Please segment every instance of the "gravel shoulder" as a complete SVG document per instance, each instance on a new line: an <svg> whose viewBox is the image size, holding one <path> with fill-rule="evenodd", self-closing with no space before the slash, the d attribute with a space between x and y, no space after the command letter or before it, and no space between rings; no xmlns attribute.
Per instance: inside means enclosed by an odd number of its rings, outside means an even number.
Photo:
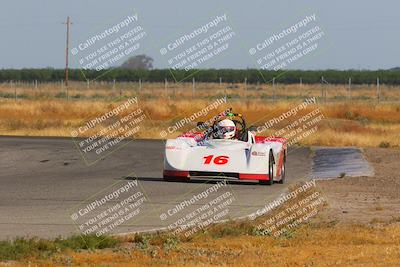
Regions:
<svg viewBox="0 0 400 267"><path fill-rule="evenodd" d="M400 220L400 179L398 174L400 173L400 149L365 148L364 153L367 159L373 167L375 171L375 175L371 177L346 177L328 180L318 181L317 184L323 193L328 202L329 208L324 211L321 215L330 220L336 220L340 223L352 223L359 224L396 221Z"/></svg>

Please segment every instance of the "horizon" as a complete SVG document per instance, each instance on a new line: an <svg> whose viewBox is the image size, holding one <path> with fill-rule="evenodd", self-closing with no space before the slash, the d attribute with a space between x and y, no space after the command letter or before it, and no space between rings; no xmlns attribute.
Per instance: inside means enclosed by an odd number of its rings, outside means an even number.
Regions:
<svg viewBox="0 0 400 267"><path fill-rule="evenodd" d="M185 51L190 48L182 46L199 43L208 31L219 30L224 46L221 46L212 60L204 59L198 65L184 66L194 69L267 69L279 68L286 70L388 70L399 67L397 45L400 38L394 33L400 26L397 16L397 11L400 4L392 0L386 1L385 5L371 1L362 1L326 3L299 1L295 3L284 1L277 3L267 3L257 0L253 0L245 4L222 1L216 4L210 1L188 5L182 5L177 1L166 3L125 3L121 1L111 3L101 0L94 5L90 2L82 3L75 1L53 3L49 0L43 0L41 5L21 0L14 1L6 0L0 13L0 29L5 40L0 45L0 69L38 69L47 68L62 69L65 64L65 22L68 15L73 23L70 28L70 69L81 69L92 65L80 65L82 58L75 57L74 53L92 52L96 49L93 45L84 51L73 50L81 43L101 33L107 33L97 39L96 44L122 34L118 31L135 25L135 34L143 34L136 39L137 46L131 48L129 56L144 54L154 59L154 69L178 68L184 63L173 60L172 53ZM290 64L275 66L269 62L261 62L261 56L268 50L279 49L279 42L287 42L289 48L294 37L300 37L310 31L315 35L314 46L301 55L290 54L287 59ZM118 66L129 57L125 55L102 67L107 68ZM136 15L136 19L123 22L127 17ZM170 49L178 39L177 48ZM243 17L243 11L253 15ZM361 6L364 12L358 12ZM181 45L178 40L185 40ZM272 37L274 42L268 42Z"/></svg>

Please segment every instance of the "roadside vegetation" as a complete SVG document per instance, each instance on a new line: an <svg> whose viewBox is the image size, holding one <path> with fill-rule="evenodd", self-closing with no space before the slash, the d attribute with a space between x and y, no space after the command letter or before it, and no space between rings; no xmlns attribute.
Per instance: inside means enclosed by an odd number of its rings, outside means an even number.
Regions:
<svg viewBox="0 0 400 267"><path fill-rule="evenodd" d="M66 90L51 84L40 85L38 89L20 87L11 89L6 85L0 86L0 92L9 96L0 98L0 135L38 136L71 136L71 131L84 124L89 120L118 106L129 98L138 97L138 105L147 115L135 138L161 138L160 133L180 120L198 112L211 104L216 100L227 96L227 103L220 106L202 119L206 120L227 107L232 107L243 114L251 125L261 125L293 108L306 99L314 98L317 103L291 117L287 123L296 119L315 109L320 109L325 118L317 124L318 131L300 140L300 145L355 146L380 147L398 147L400 143L400 87L381 86L381 100L376 99L376 88L368 85L356 87L351 91L351 99L347 87L339 85L325 85L322 89L326 91L327 99L321 97L321 85L277 85L275 89L266 85L249 85L245 88L243 84L199 84L194 96L190 84L156 84L144 84L140 91L136 83L117 83L114 88L112 84L99 83L88 88L83 83L72 83L68 92L69 101L66 97ZM169 134L164 138L173 138L183 131L193 129L196 121ZM267 135L276 133L282 125L277 125L261 134ZM13 97L17 91L17 100Z"/></svg>
<svg viewBox="0 0 400 267"><path fill-rule="evenodd" d="M54 254L68 250L77 251L110 248L117 246L121 242L118 239L107 236L96 237L95 235L76 235L66 238L57 238L53 240L40 239L36 238L17 238L14 240L6 240L0 241L0 261L19 260L30 258L45 259Z"/></svg>
<svg viewBox="0 0 400 267"><path fill-rule="evenodd" d="M290 235L279 238L268 236L260 236L251 232L251 227L245 223L230 223L197 235L190 240L182 240L166 234L138 235L128 238L113 238L112 246L101 249L71 248L57 251L49 248L54 246L53 241L41 241L41 243L29 243L29 253L25 253L16 260L8 254L2 256L0 266L25 266L29 263L33 266L175 266L219 266L223 265L236 266L398 266L400 262L400 225L394 223L385 225L379 224L367 226L358 225L350 226L335 225L333 221L322 223L309 223L298 228ZM20 247L14 249L20 251Z"/></svg>
<svg viewBox="0 0 400 267"><path fill-rule="evenodd" d="M143 62L148 63L149 57L144 62L142 55L131 58L137 62L137 58L140 57L140 69L128 69L123 65L119 68L107 69L100 71L93 70L70 69L69 74L70 79L76 81L96 80L103 81L113 81L114 78L118 81L137 81L140 79L147 82L163 82L165 78L172 81L173 75L177 81L190 80L195 77L196 81L213 83L218 81L220 77L226 82L233 83L242 83L246 77L249 83L253 83L265 81L272 81L274 76L277 82L282 83L298 83L301 78L304 83L319 83L322 75L328 81L335 84L343 83L347 83L350 76L353 84L374 83L379 76L381 82L387 84L399 84L400 71L399 68L388 70L313 70L282 70L278 71L251 69L212 69L192 70L186 71L182 69L178 70L164 69L154 69L150 70L142 68L151 68L152 59L150 57L150 65L143 65ZM65 78L65 69L60 69L47 68L45 69L0 69L0 82L17 81L31 82L36 80L47 82L59 81ZM134 62L125 61L130 65ZM131 67L138 68L138 64Z"/></svg>

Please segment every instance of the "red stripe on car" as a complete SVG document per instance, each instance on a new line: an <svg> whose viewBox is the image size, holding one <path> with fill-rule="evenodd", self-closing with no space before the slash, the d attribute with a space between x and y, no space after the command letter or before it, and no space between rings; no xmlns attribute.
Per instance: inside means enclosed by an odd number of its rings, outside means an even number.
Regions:
<svg viewBox="0 0 400 267"><path fill-rule="evenodd" d="M267 174L246 174L240 173L239 175L239 179L246 180L269 180L269 175Z"/></svg>
<svg viewBox="0 0 400 267"><path fill-rule="evenodd" d="M168 170L164 170L163 173L164 176L179 177L189 177L189 172L187 171L180 171Z"/></svg>

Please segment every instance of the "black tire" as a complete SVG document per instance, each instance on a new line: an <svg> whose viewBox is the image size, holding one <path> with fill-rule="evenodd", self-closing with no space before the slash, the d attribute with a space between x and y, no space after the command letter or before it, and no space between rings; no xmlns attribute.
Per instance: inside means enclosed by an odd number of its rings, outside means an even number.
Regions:
<svg viewBox="0 0 400 267"><path fill-rule="evenodd" d="M269 180L260 180L259 183L265 185L273 185L274 181L273 179L274 177L273 172L274 174L274 170L273 168L274 164L274 160L273 155L271 150L270 152L269 161L269 165L268 170Z"/></svg>
<svg viewBox="0 0 400 267"><path fill-rule="evenodd" d="M163 180L166 181L173 181L172 177L168 176L163 176Z"/></svg>
<svg viewBox="0 0 400 267"><path fill-rule="evenodd" d="M281 173L281 178L278 183L280 184L284 184L285 183L286 171L286 152L283 153L285 153L284 156L282 168Z"/></svg>
<svg viewBox="0 0 400 267"><path fill-rule="evenodd" d="M164 181L173 182L187 182L191 179L184 177L179 177L167 176L163 176Z"/></svg>

